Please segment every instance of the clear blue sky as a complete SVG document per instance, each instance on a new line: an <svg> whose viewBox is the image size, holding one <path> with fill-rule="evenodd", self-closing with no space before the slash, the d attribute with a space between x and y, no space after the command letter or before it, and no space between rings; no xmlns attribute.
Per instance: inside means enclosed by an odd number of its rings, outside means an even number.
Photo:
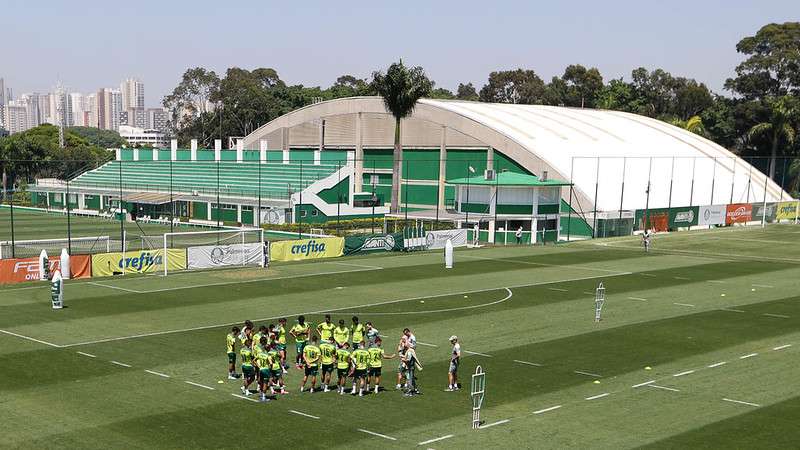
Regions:
<svg viewBox="0 0 800 450"><path fill-rule="evenodd" d="M0 25L4 43L0 58L0 75L17 95L27 91L49 91L59 78L73 91L89 92L103 86L117 86L124 77L135 76L145 81L147 106L156 105L177 83L186 67L203 66L221 73L228 67L273 67L287 83L328 86L342 73L365 77L401 57L410 64L423 66L438 86L455 89L459 82L473 82L479 89L491 71L521 67L533 69L546 81L572 63L598 67L606 80L629 75L633 67L662 68L674 74L695 78L718 92L741 58L734 49L739 39L755 33L764 23L800 20L800 1L783 0L605 1L434 1L373 1L165 0L106 1L86 0L3 0L0 4Z"/></svg>

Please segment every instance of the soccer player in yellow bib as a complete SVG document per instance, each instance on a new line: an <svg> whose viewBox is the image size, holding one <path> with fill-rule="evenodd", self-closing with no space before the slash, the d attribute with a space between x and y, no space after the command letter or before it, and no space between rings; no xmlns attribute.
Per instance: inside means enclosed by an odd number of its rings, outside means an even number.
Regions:
<svg viewBox="0 0 800 450"><path fill-rule="evenodd" d="M333 333L335 326L331 321L331 316L326 313L324 321L317 325L317 331L321 343L329 341L333 338Z"/></svg>
<svg viewBox="0 0 800 450"><path fill-rule="evenodd" d="M278 322L278 326L273 329L275 336L276 348L279 353L280 357L280 361L281 367L283 374L287 374L286 368L288 367L286 364L286 318L280 318Z"/></svg>
<svg viewBox="0 0 800 450"><path fill-rule="evenodd" d="M260 400L267 403L266 392L271 379L271 374L272 358L266 348L268 344L268 340L266 336L262 336L260 342L255 348L255 361L258 368L258 380L260 396Z"/></svg>
<svg viewBox="0 0 800 450"><path fill-rule="evenodd" d="M311 328L309 324L305 322L305 317L301 314L298 318L298 323L296 324L290 329L289 334L295 339L296 349L296 368L301 369L303 365L303 351L307 341L310 336L310 332Z"/></svg>
<svg viewBox="0 0 800 450"><path fill-rule="evenodd" d="M376 395L379 391L381 378L382 360L385 359L391 359L395 358L396 354L389 355L385 355L384 349L380 346L382 342L380 337L376 337L374 343L375 345L367 350L369 357L369 367L368 372L369 380L374 387L374 392Z"/></svg>
<svg viewBox="0 0 800 450"><path fill-rule="evenodd" d="M350 329L345 326L345 320L339 320L338 325L334 330L333 333L334 340L338 348L342 348L346 342L348 343L350 335Z"/></svg>
<svg viewBox="0 0 800 450"><path fill-rule="evenodd" d="M321 354L320 349L317 345L318 339L316 336L312 336L310 344L304 346L303 353L303 357L305 368L304 374L300 388L301 394L304 390L308 377L311 376L311 385L310 392L313 393L315 389L317 378Z"/></svg>
<svg viewBox="0 0 800 450"><path fill-rule="evenodd" d="M358 384L358 395L362 397L365 386L370 357L368 351L364 348L364 344L362 342L357 349L353 351L351 356L352 366L351 374L353 377L353 384L351 394L355 395L356 391L356 387Z"/></svg>
<svg viewBox="0 0 800 450"><path fill-rule="evenodd" d="M349 343L345 341L341 347L336 350L336 356L337 374L338 378L337 382L340 395L344 395L344 388L351 364L351 354L349 348Z"/></svg>
<svg viewBox="0 0 800 450"><path fill-rule="evenodd" d="M254 381L255 373L253 362L254 357L252 347L252 340L248 337L239 351L242 363L241 367L243 375L243 385L241 388L243 395L250 396L249 386Z"/></svg>
<svg viewBox="0 0 800 450"><path fill-rule="evenodd" d="M323 340L319 346L321 356L322 380L323 392L328 392L334 365L334 361L336 353L336 347L328 340Z"/></svg>
<svg viewBox="0 0 800 450"><path fill-rule="evenodd" d="M238 375L235 370L236 356L235 347L236 339L240 331L239 327L234 326L231 330L231 332L226 335L226 342L228 361L228 379L238 379Z"/></svg>
<svg viewBox="0 0 800 450"><path fill-rule="evenodd" d="M280 353L277 348L277 345L274 341L269 347L268 353L271 357L272 364L271 365L271 384L270 389L272 394L276 393L274 389L276 386L280 388L280 394L286 394L283 378L283 373L284 369L281 363Z"/></svg>
<svg viewBox="0 0 800 450"><path fill-rule="evenodd" d="M353 323L352 328L352 336L353 348L356 349L365 343L365 332L366 330L363 324L359 323L359 319L356 315L351 318Z"/></svg>

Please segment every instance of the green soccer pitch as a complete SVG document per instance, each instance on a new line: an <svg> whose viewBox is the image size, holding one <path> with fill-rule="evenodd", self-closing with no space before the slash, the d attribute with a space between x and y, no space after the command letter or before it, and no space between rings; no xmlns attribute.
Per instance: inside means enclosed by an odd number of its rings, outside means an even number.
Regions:
<svg viewBox="0 0 800 450"><path fill-rule="evenodd" d="M47 285L16 285L0 289L0 419L4 447L39 448L239 448L250 445L286 448L407 448L528 447L789 448L800 442L800 301L800 226L774 225L765 228L738 228L655 236L651 253L645 255L637 237L590 241L546 247L499 247L456 251L454 269L445 270L440 252L349 258L307 263L273 264L268 270L246 269L69 281L65 286L65 310L51 310ZM409 398L394 390L396 361L384 361L384 391L361 398L330 393L298 393L300 372L292 367L287 378L288 393L267 404L239 397L240 382L227 380L225 336L231 325L252 319L258 327L284 315L291 323L302 312L316 325L325 311L348 322L354 313L380 329L387 353L393 353L402 329L408 327L415 333L424 370L418 373L422 395ZM471 430L470 376L480 364L487 374L482 429ZM451 334L462 339L461 391L445 393ZM594 323L594 291L600 281L607 290L602 322ZM289 341L289 360L295 356Z"/></svg>

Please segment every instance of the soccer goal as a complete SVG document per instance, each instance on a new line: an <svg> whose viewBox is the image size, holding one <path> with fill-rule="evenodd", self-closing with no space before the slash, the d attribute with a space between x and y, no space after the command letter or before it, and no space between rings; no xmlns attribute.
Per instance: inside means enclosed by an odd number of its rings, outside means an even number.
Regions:
<svg viewBox="0 0 800 450"><path fill-rule="evenodd" d="M34 257L39 255L43 249L49 254L60 254L61 250L65 248L71 248L70 254L86 254L108 252L112 251L112 241L109 236L93 236L91 237L79 237L51 239L25 240L5 241L0 242L0 259L14 257L19 258ZM115 250L120 247L118 239L113 246Z"/></svg>
<svg viewBox="0 0 800 450"><path fill-rule="evenodd" d="M180 232L164 233L160 243L163 257L163 267L165 277L170 271L183 270L209 269L236 266L255 266L266 267L268 260L268 248L264 240L264 230L259 228L252 229L222 230L191 232ZM153 242L149 237L143 236L143 244Z"/></svg>

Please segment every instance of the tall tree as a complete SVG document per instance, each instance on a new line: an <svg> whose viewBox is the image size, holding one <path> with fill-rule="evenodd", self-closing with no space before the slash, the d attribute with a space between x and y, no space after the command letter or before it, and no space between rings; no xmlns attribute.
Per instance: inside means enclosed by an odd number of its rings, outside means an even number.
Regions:
<svg viewBox="0 0 800 450"><path fill-rule="evenodd" d="M788 96L767 100L770 107L770 116L768 121L759 123L752 126L747 134L751 138L755 138L762 137L768 139L770 146L769 177L774 179L778 147L782 141L787 147L791 147L794 143L796 133L792 123L797 117L798 113L797 100Z"/></svg>
<svg viewBox="0 0 800 450"><path fill-rule="evenodd" d="M330 98L338 98L358 96L376 95L367 80L357 78L351 75L343 75L338 77L335 83L328 89Z"/></svg>
<svg viewBox="0 0 800 450"><path fill-rule="evenodd" d="M579 64L577 65L571 65L566 68L562 78L567 88L566 104L569 106L595 108L596 99L603 87L603 80L602 76L597 68L587 68Z"/></svg>
<svg viewBox="0 0 800 450"><path fill-rule="evenodd" d="M480 92L480 100L484 102L522 104L540 104L544 102L545 85L542 79L532 70L524 70L520 68L515 70L505 71L491 72L487 84L483 86Z"/></svg>
<svg viewBox="0 0 800 450"><path fill-rule="evenodd" d="M471 82L466 84L459 83L456 94L456 99L462 100L477 101L479 98L478 94L473 84Z"/></svg>
<svg viewBox="0 0 800 450"><path fill-rule="evenodd" d="M456 97L451 91L445 88L434 88L430 93L429 97L435 99L455 99Z"/></svg>
<svg viewBox="0 0 800 450"><path fill-rule="evenodd" d="M417 66L409 68L401 61L391 64L385 74L379 71L373 72L373 87L383 99L385 107L395 118L394 150L393 155L393 174L391 196L391 212L399 212L399 190L401 174L402 150L400 138L401 120L412 113L419 99L429 94L432 89L432 84L421 67Z"/></svg>
<svg viewBox="0 0 800 450"><path fill-rule="evenodd" d="M789 94L800 95L800 22L787 22L782 24L772 23L764 26L753 36L744 37L736 46L738 52L748 56L745 60L736 67L736 77L726 81L725 87L747 99L762 99L768 96L781 96Z"/></svg>
<svg viewBox="0 0 800 450"><path fill-rule="evenodd" d="M191 125L197 120L201 120L200 127L203 131L213 118L209 113L213 110L213 104L210 97L218 90L220 79L214 71L209 71L201 67L186 69L183 75L181 81L171 93L164 97L162 105L170 111L170 128L173 135L181 129Z"/></svg>

